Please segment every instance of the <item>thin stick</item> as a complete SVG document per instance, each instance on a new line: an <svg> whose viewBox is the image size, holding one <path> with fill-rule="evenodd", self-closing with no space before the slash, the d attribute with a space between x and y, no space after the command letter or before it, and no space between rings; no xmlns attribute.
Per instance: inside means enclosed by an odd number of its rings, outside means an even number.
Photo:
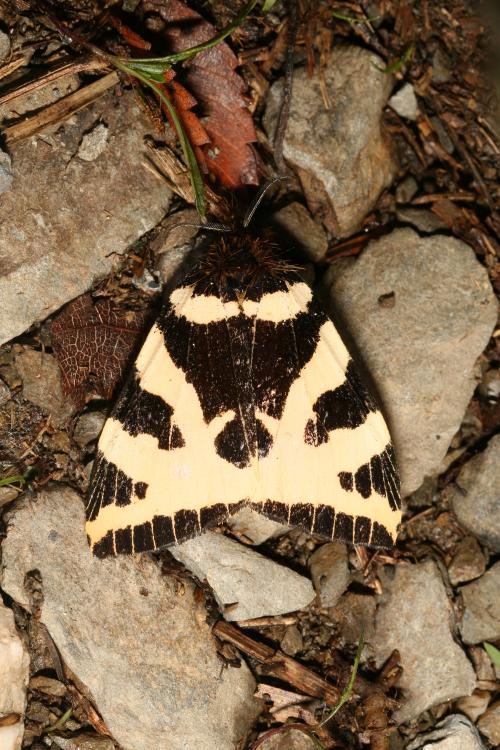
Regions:
<svg viewBox="0 0 500 750"><path fill-rule="evenodd" d="M3 133L6 144L10 145L33 135L68 118L76 112L92 103L99 98L108 90L117 84L119 80L117 72L111 72L96 81L57 101L43 110L16 123L4 129Z"/></svg>
<svg viewBox="0 0 500 750"><path fill-rule="evenodd" d="M261 662L265 667L267 673L292 685L302 693L324 700L329 705L334 706L340 700L340 691L335 687L309 669L278 649L274 649L254 640L233 625L221 620L214 625L212 632L220 639L231 643L243 652Z"/></svg>
<svg viewBox="0 0 500 750"><path fill-rule="evenodd" d="M40 76L34 79L17 84L0 96L0 105L3 105L12 100L20 96L25 95L44 87L56 80L67 75L110 67L102 60L98 59L94 56L86 56L78 60L67 61L57 63Z"/></svg>

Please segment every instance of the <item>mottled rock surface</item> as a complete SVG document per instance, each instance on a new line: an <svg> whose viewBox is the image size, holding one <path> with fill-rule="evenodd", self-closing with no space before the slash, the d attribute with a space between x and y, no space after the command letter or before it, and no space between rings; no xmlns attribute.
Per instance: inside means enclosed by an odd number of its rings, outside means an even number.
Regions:
<svg viewBox="0 0 500 750"><path fill-rule="evenodd" d="M318 746L306 733L295 729L289 729L289 730L272 735L264 740L259 746L259 750L316 750Z"/></svg>
<svg viewBox="0 0 500 750"><path fill-rule="evenodd" d="M500 744L500 701L497 701L489 707L487 711L483 714L479 720L478 725L480 731L488 740L492 745L498 747Z"/></svg>
<svg viewBox="0 0 500 750"><path fill-rule="evenodd" d="M164 184L143 166L143 138L148 128L147 121L134 102L133 94L125 93L118 101L110 93L91 106L77 113L54 133L32 138L15 145L11 153L14 182L12 188L1 197L0 252L0 298L2 302L2 317L0 323L0 344L20 334L34 322L45 318L69 300L86 291L95 279L108 273L112 268L117 254L123 253L129 245L160 221L169 205L170 193ZM107 114L108 139L104 151L91 162L75 157L83 136L99 119L104 108Z"/></svg>
<svg viewBox="0 0 500 750"><path fill-rule="evenodd" d="M496 552L500 552L500 435L496 435L490 440L486 449L468 462L459 473L452 491L451 501L454 512L461 525Z"/></svg>
<svg viewBox="0 0 500 750"><path fill-rule="evenodd" d="M60 370L56 360L52 355L31 349L25 349L16 356L16 366L23 381L23 397L41 408L43 412L50 416L55 426L61 426L66 423L74 410L74 406L70 398L62 393Z"/></svg>
<svg viewBox="0 0 500 750"><path fill-rule="evenodd" d="M13 612L5 606L0 597L0 719L10 714L16 714L23 715L26 703L26 695L29 673L29 656L23 641L17 631L14 620ZM6 726L0 726L0 750L20 750L25 725L21 720Z"/></svg>
<svg viewBox="0 0 500 750"><path fill-rule="evenodd" d="M355 46L337 46L332 52L322 74L331 108L326 110L319 75L309 76L306 69L302 68L295 71L289 118L283 150L284 156L290 163L312 174L324 188L333 207L336 219L336 234L347 236L356 230L364 217L373 206L382 190L391 183L396 168L390 150L381 132L381 116L392 87L392 78L374 67L383 67L383 62L377 55ZM281 81L271 86L264 121L268 134L273 137L278 113L281 106L283 86Z"/></svg>
<svg viewBox="0 0 500 750"><path fill-rule="evenodd" d="M24 584L26 573L36 568L41 574L44 598L41 615L65 662L90 691L98 709L114 737L125 750L149 750L153 747L164 747L167 735L169 750L185 750L188 746L206 750L233 750L252 724L260 705L253 699L254 681L247 667L221 669L203 604L196 601L193 586L186 580L183 592L179 593L173 580L161 574L160 567L148 556L122 556L100 560L91 556L84 534L84 513L82 499L69 488L58 487L20 500L9 514L7 536L2 546L3 559L2 588L29 611L30 603Z"/></svg>
<svg viewBox="0 0 500 750"><path fill-rule="evenodd" d="M464 586L460 589L464 605L464 612L461 627L461 631L464 642L471 644L479 643L485 640L494 641L500 638L500 562L497 562L478 580Z"/></svg>
<svg viewBox="0 0 500 750"><path fill-rule="evenodd" d="M435 705L470 693L474 690L476 681L472 666L459 646L455 643L450 627L451 608L439 570L434 562L429 560L416 564L400 563L383 577L383 593L376 613L374 634L368 639L374 651L376 663L381 667L394 649L399 649L403 671L398 685L404 692L404 700L395 713L396 721L402 722L414 719L425 710Z"/></svg>
<svg viewBox="0 0 500 750"><path fill-rule="evenodd" d="M478 542L474 537L467 537L460 541L455 549L451 560L448 567L448 572L451 584L455 585L469 581L477 578L483 574L486 568L486 560Z"/></svg>
<svg viewBox="0 0 500 750"><path fill-rule="evenodd" d="M314 591L309 580L288 568L265 557L246 546L215 532L206 532L205 534L170 548L171 553L201 580L207 580L224 612L225 619L230 621L282 614L304 608L314 599Z"/></svg>
<svg viewBox="0 0 500 750"><path fill-rule="evenodd" d="M456 714L447 717L442 721L437 724L434 730L418 735L413 741L408 744L407 750L486 750L474 725L467 719L463 716Z"/></svg>
<svg viewBox="0 0 500 750"><path fill-rule="evenodd" d="M350 579L346 544L335 541L320 546L310 557L309 564L314 587L319 596L322 606L333 607L349 585Z"/></svg>
<svg viewBox="0 0 500 750"><path fill-rule="evenodd" d="M346 328L378 390L395 444L402 482L403 495L409 494L419 487L425 477L437 470L462 419L476 384L474 366L477 358L486 345L496 323L497 304L486 270L478 262L472 249L457 239L438 235L422 238L411 229L400 229L377 241L372 241L357 260L333 265L326 275L325 280L340 329ZM381 304L380 299L389 294L393 295L393 306Z"/></svg>
<svg viewBox="0 0 500 750"><path fill-rule="evenodd" d="M267 518L251 508L247 506L242 508L229 518L227 522L228 526L235 534L244 536L246 541L250 542L254 545L259 545L271 538L280 536L288 531L289 527Z"/></svg>
<svg viewBox="0 0 500 750"><path fill-rule="evenodd" d="M293 202L273 214L273 223L284 230L285 234L280 239L280 243L284 248L290 244L290 240L314 262L321 262L328 248L328 243L325 230L311 216L307 209L301 203Z"/></svg>

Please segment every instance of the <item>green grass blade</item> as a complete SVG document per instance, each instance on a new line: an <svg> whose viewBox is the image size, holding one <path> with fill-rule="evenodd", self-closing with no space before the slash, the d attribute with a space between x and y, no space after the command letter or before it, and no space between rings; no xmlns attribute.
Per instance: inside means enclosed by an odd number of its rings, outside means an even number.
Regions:
<svg viewBox="0 0 500 750"><path fill-rule="evenodd" d="M491 644L483 641L483 645L488 655L495 667L500 668L500 650Z"/></svg>
<svg viewBox="0 0 500 750"><path fill-rule="evenodd" d="M356 653L351 674L349 681L338 702L333 708L323 721L319 722L321 727L332 718L348 700L352 692L359 665L360 660L364 645L364 635L361 634Z"/></svg>

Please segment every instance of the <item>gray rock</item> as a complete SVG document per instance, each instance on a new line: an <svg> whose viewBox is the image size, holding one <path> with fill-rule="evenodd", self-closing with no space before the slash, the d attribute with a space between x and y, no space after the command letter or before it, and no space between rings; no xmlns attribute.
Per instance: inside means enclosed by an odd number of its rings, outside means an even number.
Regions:
<svg viewBox="0 0 500 750"><path fill-rule="evenodd" d="M491 744L493 746L500 747L500 701L495 701L481 717L478 722L478 727L482 735L484 735Z"/></svg>
<svg viewBox="0 0 500 750"><path fill-rule="evenodd" d="M5 152L0 149L0 194L4 193L11 189L13 181L12 164L10 156Z"/></svg>
<svg viewBox="0 0 500 750"><path fill-rule="evenodd" d="M365 641L370 642L373 633L376 607L376 601L375 597L371 595L359 594L352 592L348 592L341 597L336 606L330 609L329 613L332 621L336 623L341 640L343 644L353 645L358 643L363 634Z"/></svg>
<svg viewBox="0 0 500 750"><path fill-rule="evenodd" d="M11 47L9 35L4 32L5 31L0 31L0 62L6 61L10 54Z"/></svg>
<svg viewBox="0 0 500 750"><path fill-rule="evenodd" d="M405 83L388 101L389 106L399 115L404 118L414 121L417 119L418 111L418 103L413 86L409 83Z"/></svg>
<svg viewBox="0 0 500 750"><path fill-rule="evenodd" d="M84 161L93 161L99 157L105 150L108 142L108 137L109 133L108 128L104 123L98 123L89 131L83 134L78 150L77 156Z"/></svg>
<svg viewBox="0 0 500 750"><path fill-rule="evenodd" d="M113 742L110 738L94 734L84 733L75 734L68 737L63 737L55 736L52 732L51 736L54 741L55 745L63 750L115 750L115 746Z"/></svg>
<svg viewBox="0 0 500 750"><path fill-rule="evenodd" d="M74 440L80 447L84 447L98 438L106 420L106 415L102 412L88 412L81 416L76 423L73 435Z"/></svg>
<svg viewBox="0 0 500 750"><path fill-rule="evenodd" d="M0 717L12 714L23 715L26 704L26 695L29 673L29 655L23 641L17 631L14 620L13 612L5 606L0 597ZM5 726L0 725L0 749L5 750L20 750L24 729L24 723L20 720L12 724Z"/></svg>
<svg viewBox="0 0 500 750"><path fill-rule="evenodd" d="M202 581L206 579L213 591L220 606L225 609L224 618L229 621L250 619L265 616L272 616L302 609L314 599L314 591L309 580L289 569L259 554L252 549L215 532L208 532L200 536L170 548L171 553Z"/></svg>
<svg viewBox="0 0 500 750"><path fill-rule="evenodd" d="M336 541L322 544L310 557L309 566L314 587L320 598L321 604L326 607L333 607L349 585L350 579L346 544Z"/></svg>
<svg viewBox="0 0 500 750"><path fill-rule="evenodd" d="M473 534L482 542L496 552L500 552L500 435L496 435L490 440L486 449L468 462L461 470L456 480L456 484L452 491L451 502L455 514L460 524Z"/></svg>
<svg viewBox="0 0 500 750"><path fill-rule="evenodd" d="M161 219L169 205L170 190L143 166L143 137L149 127L130 94L125 93L117 104L112 94L105 95L96 104L77 113L52 136L41 136L16 144L13 149L14 187L3 196L0 230L0 298L2 302L2 316L0 324L0 344L20 334L34 322L45 318L69 300L85 292L97 278L110 272L117 256ZM104 110L106 111L109 136L107 147L98 159L88 162L74 157L82 136ZM49 184L58 189L46 189Z"/></svg>
<svg viewBox="0 0 500 750"><path fill-rule="evenodd" d="M323 259L328 247L328 242L326 233L320 224L314 221L307 209L301 204L297 202L293 202L273 214L273 223L285 230L289 238L293 239L297 244L313 262L319 262Z"/></svg>
<svg viewBox="0 0 500 750"><path fill-rule="evenodd" d="M53 423L57 426L61 426L66 423L74 410L74 406L69 398L62 393L60 371L56 359L52 355L31 349L25 349L16 355L16 366L23 380L23 397L38 406L52 418Z"/></svg>
<svg viewBox="0 0 500 750"><path fill-rule="evenodd" d="M195 599L193 586L186 580L182 593L178 592L174 581L163 575L158 565L148 556L121 556L100 560L92 556L87 546L84 530L84 513L82 499L70 488L57 487L40 493L35 500L22 498L9 514L7 536L2 545L2 588L26 609L30 611L30 598L24 586L27 571L40 570L44 596L41 617L67 665L87 687L112 735L124 750L148 750L152 747L164 747L167 736L169 750L184 750L188 748L233 750L251 725L260 707L253 697L254 681L247 667L221 669L204 607Z"/></svg>
<svg viewBox="0 0 500 750"><path fill-rule="evenodd" d="M375 629L370 641L377 665L382 666L395 648L400 652L403 672L398 685L404 692L404 700L394 715L398 723L409 721L433 706L472 693L476 682L474 670L462 650L454 641L450 627L451 608L439 570L433 561L429 560L417 564L399 563L393 569L393 576L383 575L383 591L375 620Z"/></svg>
<svg viewBox="0 0 500 750"><path fill-rule="evenodd" d="M303 639L300 631L296 625L291 625L286 628L285 634L280 644L282 651L288 655L294 656L304 648Z"/></svg>
<svg viewBox="0 0 500 750"><path fill-rule="evenodd" d="M5 505L9 503L13 500L16 499L19 494L18 490L12 486L2 486L0 489L0 508Z"/></svg>
<svg viewBox="0 0 500 750"><path fill-rule="evenodd" d="M182 275L185 264L189 256L193 253L200 220L196 210L188 208L167 216L162 222L161 227L157 235L151 242L151 249L157 257L157 267L162 284L174 284Z"/></svg>
<svg viewBox="0 0 500 750"><path fill-rule="evenodd" d="M464 612L461 627L462 638L465 643L472 644L500 639L500 562L497 562L478 580L466 585L460 589L463 598Z"/></svg>
<svg viewBox="0 0 500 750"><path fill-rule="evenodd" d="M450 582L454 585L472 580L482 575L486 568L486 560L478 543L474 537L467 537L461 540L455 549L452 558L448 567L448 571Z"/></svg>
<svg viewBox="0 0 500 750"><path fill-rule="evenodd" d="M284 156L293 165L313 174L324 187L332 204L337 223L337 234L347 237L358 228L363 218L373 206L382 190L390 184L395 173L395 165L381 131L381 116L392 86L392 78L376 69L375 65L383 66L383 61L375 54L354 46L336 46L322 74L331 108L326 110L319 76L309 77L306 68L296 70L288 124L284 145ZM264 118L265 127L272 140L282 99L282 81L271 86Z"/></svg>
<svg viewBox="0 0 500 750"><path fill-rule="evenodd" d="M2 406L10 400L11 396L11 392L7 385L1 380L0 381L0 406Z"/></svg>
<svg viewBox="0 0 500 750"><path fill-rule="evenodd" d="M472 722L476 722L479 717L486 711L492 694L486 690L475 690L471 696L465 696L458 699L455 703L456 710L457 710L466 715Z"/></svg>
<svg viewBox="0 0 500 750"><path fill-rule="evenodd" d="M412 207L407 207L403 208L397 208L396 213L397 217L400 222L411 225L423 234L431 234L447 228L443 220L439 218L436 214L429 210L424 208Z"/></svg>
<svg viewBox="0 0 500 750"><path fill-rule="evenodd" d="M372 241L357 260L333 265L324 277L333 305L344 321L378 390L395 444L401 474L403 495L408 495L420 486L425 476L432 474L439 466L455 433L458 429L475 386L474 367L475 361L486 345L496 323L497 303L486 271L478 262L472 249L458 239L436 235L422 238L411 229L400 229L377 241ZM380 297L394 292L394 305L390 307L379 304Z"/></svg>
<svg viewBox="0 0 500 750"><path fill-rule="evenodd" d="M474 725L462 715L454 714L446 717L443 721L439 722L433 730L419 735L411 742L407 745L407 750L486 750Z"/></svg>
<svg viewBox="0 0 500 750"><path fill-rule="evenodd" d="M264 740L259 746L259 750L316 750L319 744L304 732L296 729L291 728L277 734L275 733Z"/></svg>
<svg viewBox="0 0 500 750"><path fill-rule="evenodd" d="M282 535L288 531L289 527L267 518L261 514L246 506L242 508L227 520L227 524L233 533L244 536L246 541L257 546L272 538Z"/></svg>

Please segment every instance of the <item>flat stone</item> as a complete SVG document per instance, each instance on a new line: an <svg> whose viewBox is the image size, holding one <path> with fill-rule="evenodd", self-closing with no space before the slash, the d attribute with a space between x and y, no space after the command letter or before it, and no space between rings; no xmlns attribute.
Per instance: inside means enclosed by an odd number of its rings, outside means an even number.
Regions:
<svg viewBox="0 0 500 750"><path fill-rule="evenodd" d="M487 343L496 323L497 303L485 268L478 262L472 249L457 239L438 235L422 238L411 229L398 229L379 240L371 242L357 260L335 264L326 272L325 281L341 331L347 329L347 340L352 339L367 369L377 388L395 445L401 477L403 495L409 495L420 486L425 478L438 469L453 436L457 432L476 384L474 364ZM394 306L381 305L380 300L393 293Z"/></svg>
<svg viewBox="0 0 500 750"><path fill-rule="evenodd" d="M17 631L12 610L6 607L0 597L0 719L10 714L17 714L21 717L24 713L26 704L26 695L29 673L29 655L24 643ZM0 726L0 749L5 750L20 750L24 729L24 723L20 720L6 726Z"/></svg>
<svg viewBox="0 0 500 750"><path fill-rule="evenodd" d="M74 410L74 406L69 398L62 393L60 370L56 360L52 355L31 349L25 349L16 355L16 366L23 381L23 397L40 408L45 413L51 417L53 422L56 426L63 426L68 420Z"/></svg>
<svg viewBox="0 0 500 750"><path fill-rule="evenodd" d="M359 594L352 592L347 592L340 599L335 606L328 611L331 619L337 626L341 640L344 645L353 645L358 643L362 635L366 642L370 642L374 627L376 607L376 596L364 594Z"/></svg>
<svg viewBox="0 0 500 750"><path fill-rule="evenodd" d="M388 101L389 106L399 115L404 118L414 121L417 119L418 111L418 103L413 86L409 83L405 83Z"/></svg>
<svg viewBox="0 0 500 750"><path fill-rule="evenodd" d="M83 414L76 423L73 434L73 438L80 447L84 447L98 438L106 420L106 415L102 412L91 411Z"/></svg>
<svg viewBox="0 0 500 750"><path fill-rule="evenodd" d="M349 585L350 579L347 550L346 545L337 541L324 544L314 551L309 560L309 566L314 587L320 599L322 606L333 607Z"/></svg>
<svg viewBox="0 0 500 750"><path fill-rule="evenodd" d="M107 126L103 123L98 123L88 132L83 135L77 154L79 158L85 161L93 161L99 157L104 151L107 145L109 132Z"/></svg>
<svg viewBox="0 0 500 750"><path fill-rule="evenodd" d="M77 113L50 135L43 134L15 145L12 154L13 188L2 196L2 219L0 226L0 298L3 302L0 326L0 344L22 333L33 323L44 319L68 301L85 292L93 282L111 271L118 255L161 220L168 207L171 193L164 184L143 166L143 137L148 132L149 124L134 101L133 94L125 92L118 100L111 92L91 106ZM108 143L103 153L93 161L85 161L75 157L83 135L101 118L104 111L108 128ZM58 188L49 190L48 185Z"/></svg>
<svg viewBox="0 0 500 750"><path fill-rule="evenodd" d="M404 695L402 703L394 715L397 722L402 723L416 718L424 711L438 704L471 694L475 687L476 680L474 670L462 650L454 641L450 626L451 608L438 567L433 561L428 560L414 565L405 562L398 564L382 577L383 591L375 618L375 630L369 642L373 650L376 663L380 668L395 648L399 650L403 672L398 684Z"/></svg>
<svg viewBox="0 0 500 750"><path fill-rule="evenodd" d="M10 54L11 47L9 35L3 31L0 31L0 62L6 61Z"/></svg>
<svg viewBox="0 0 500 750"><path fill-rule="evenodd" d="M288 729L277 734L275 733L266 738L259 746L259 750L316 750L318 744L309 736L305 732L295 729Z"/></svg>
<svg viewBox="0 0 500 750"><path fill-rule="evenodd" d="M461 470L452 489L451 502L453 510L460 524L495 552L500 552L500 434L490 439L486 450L472 458Z"/></svg>
<svg viewBox="0 0 500 750"><path fill-rule="evenodd" d="M11 157L5 152L0 149L0 194L4 193L11 189L13 181L12 166Z"/></svg>
<svg viewBox="0 0 500 750"><path fill-rule="evenodd" d="M407 745L407 750L486 750L474 725L466 718L458 714L454 714L446 717L443 721L439 722L433 730L419 735L411 742Z"/></svg>
<svg viewBox="0 0 500 750"><path fill-rule="evenodd" d="M304 648L303 639L300 631L296 625L291 625L286 628L285 634L280 644L282 651L288 655L294 656Z"/></svg>
<svg viewBox="0 0 500 750"><path fill-rule="evenodd" d="M261 555L252 549L221 534L207 531L205 534L170 548L170 552L181 562L201 581L206 580L213 590L216 598L224 613L225 619L229 621L250 619L265 616L272 616L302 609L314 600L314 591L310 581L292 570Z"/></svg>
<svg viewBox="0 0 500 750"><path fill-rule="evenodd" d="M498 747L500 744L500 701L495 701L481 717L478 722L478 727L482 735L484 735L491 744Z"/></svg>
<svg viewBox="0 0 500 750"><path fill-rule="evenodd" d="M233 533L244 536L245 540L256 546L260 545L269 539L282 535L288 531L290 527L267 518L261 514L247 506L242 508L227 520L227 524Z"/></svg>
<svg viewBox="0 0 500 750"><path fill-rule="evenodd" d="M336 233L341 236L348 236L359 228L361 222L374 205L382 190L390 184L395 174L395 163L381 130L381 116L392 87L392 78L376 68L385 65L378 56L357 46L339 46L333 49L320 79L319 75L309 76L306 68L296 69L287 130L283 146L284 156L291 164L312 174L324 188L332 205L337 224ZM272 141L282 100L283 82L278 80L270 89L264 120L266 130ZM321 85L323 81L330 104L330 109L326 109Z"/></svg>
<svg viewBox="0 0 500 750"><path fill-rule="evenodd" d="M475 690L471 696L465 696L458 699L455 703L456 709L467 716L472 722L476 722L479 717L486 711L492 694L486 690Z"/></svg>
<svg viewBox="0 0 500 750"><path fill-rule="evenodd" d="M450 582L454 585L470 581L480 576L485 572L486 566L486 560L478 543L474 537L467 537L460 541L454 551L453 556L448 567L448 571Z"/></svg>
<svg viewBox="0 0 500 750"><path fill-rule="evenodd" d="M274 213L272 217L273 223L286 232L283 245L288 247L290 239L314 262L321 262L328 248L328 242L325 230L311 216L308 210L301 203L293 202Z"/></svg>
<svg viewBox="0 0 500 750"><path fill-rule="evenodd" d="M497 562L478 580L461 587L461 591L464 607L464 612L461 627L462 638L465 643L472 644L500 639L500 562Z"/></svg>
<svg viewBox="0 0 500 750"><path fill-rule="evenodd" d="M233 750L246 734L261 706L253 697L255 683L246 665L222 669L203 605L197 601L193 584L186 580L180 593L174 581L161 573L160 566L149 556L121 556L99 560L91 555L85 538L83 501L79 495L67 487L58 486L40 493L34 498L21 498L7 517L7 535L2 546L2 588L25 609L30 610L30 600L24 584L26 574L35 569L41 573L44 597L41 616L64 661L87 688L113 737L124 750L149 750L153 747L164 747L167 736L169 750L184 750L188 748Z"/></svg>
<svg viewBox="0 0 500 750"><path fill-rule="evenodd" d="M405 207L396 209L396 216L401 223L410 224L422 234L431 234L446 229L445 222L430 210L423 208Z"/></svg>
<svg viewBox="0 0 500 750"><path fill-rule="evenodd" d="M75 734L69 737L63 737L55 736L52 732L51 736L55 743L55 745L63 750L114 750L115 746L113 742L110 738L88 733L83 733Z"/></svg>

